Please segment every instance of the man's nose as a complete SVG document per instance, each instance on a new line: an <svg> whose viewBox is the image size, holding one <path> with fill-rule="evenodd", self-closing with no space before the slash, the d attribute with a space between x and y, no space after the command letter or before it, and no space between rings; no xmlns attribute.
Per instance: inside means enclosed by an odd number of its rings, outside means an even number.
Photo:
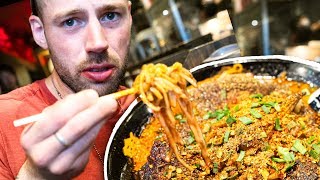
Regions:
<svg viewBox="0 0 320 180"><path fill-rule="evenodd" d="M103 28L98 20L91 22L88 24L87 31L87 36L86 47L85 47L87 52L101 52L105 51L108 47L108 43L105 32L105 29Z"/></svg>

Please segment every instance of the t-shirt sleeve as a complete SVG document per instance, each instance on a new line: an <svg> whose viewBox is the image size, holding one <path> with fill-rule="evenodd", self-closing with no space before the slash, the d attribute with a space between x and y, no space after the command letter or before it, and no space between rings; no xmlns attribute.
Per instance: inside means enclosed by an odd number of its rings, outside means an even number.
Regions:
<svg viewBox="0 0 320 180"><path fill-rule="evenodd" d="M11 155L15 155L11 153L19 154L18 149L19 148L16 148L9 152L8 147L8 139L13 140L13 138L12 137L8 137L7 131L13 129L9 127L13 126L11 120L15 118L15 113L16 115L15 109L13 108L16 103L15 101L10 101L10 103L6 100L0 99L0 180L5 179L15 179L14 171L13 170L11 165L9 162L10 159L15 164L16 160L9 156ZM15 138L15 141L19 142L19 137L18 135L16 140ZM16 135L16 132L12 132L12 134Z"/></svg>
<svg viewBox="0 0 320 180"><path fill-rule="evenodd" d="M0 129L0 179L4 179L8 180L10 179L14 179L14 175L13 175L11 170L9 166L8 159L5 151L4 149L3 136L2 132L3 133L2 129Z"/></svg>

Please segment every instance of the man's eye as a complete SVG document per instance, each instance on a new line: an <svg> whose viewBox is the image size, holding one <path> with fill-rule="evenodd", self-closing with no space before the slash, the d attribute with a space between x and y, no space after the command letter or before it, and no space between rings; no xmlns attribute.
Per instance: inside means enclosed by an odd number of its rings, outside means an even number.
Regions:
<svg viewBox="0 0 320 180"><path fill-rule="evenodd" d="M69 19L63 22L65 23L62 23L66 26L70 27L75 25L76 23L77 22L73 19Z"/></svg>
<svg viewBox="0 0 320 180"><path fill-rule="evenodd" d="M105 21L115 21L119 18L119 14L114 12L109 12L111 13L106 13L105 16L102 17L102 20Z"/></svg>

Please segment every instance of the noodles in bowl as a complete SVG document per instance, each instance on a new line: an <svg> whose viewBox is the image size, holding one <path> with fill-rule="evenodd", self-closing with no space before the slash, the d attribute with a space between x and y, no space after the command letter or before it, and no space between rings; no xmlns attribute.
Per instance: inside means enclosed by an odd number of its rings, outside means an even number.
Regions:
<svg viewBox="0 0 320 180"><path fill-rule="evenodd" d="M208 171L207 165L201 155L201 151L189 127L183 114L173 113L177 123L177 129L184 144L177 146L184 161L194 169L192 171L184 166L172 155L169 162L167 158L170 150L165 133L154 116L148 117L149 121L141 133L134 129L132 137L136 137L139 141L134 141L132 148L145 154L147 160L141 163L141 167L134 170L136 177L143 179L211 179L262 178L284 178L296 172L305 172L310 175L319 176L317 162L312 156L317 157L318 137L318 116L304 103L308 96L315 88L305 83L287 80L285 74L272 78L265 76L261 77L254 74L247 64L244 64L242 73L217 73L211 70L201 74L211 73L216 75L206 80L199 78L196 73L195 76L198 81L197 88L188 87L189 98L193 105L193 112L204 136L210 162ZM308 171L303 170L297 171L300 167L309 167ZM149 150L142 149L150 141ZM223 72L227 70L219 68L219 72ZM286 76L291 78L290 70ZM139 148L138 144L145 144ZM137 167L135 161L133 169Z"/></svg>

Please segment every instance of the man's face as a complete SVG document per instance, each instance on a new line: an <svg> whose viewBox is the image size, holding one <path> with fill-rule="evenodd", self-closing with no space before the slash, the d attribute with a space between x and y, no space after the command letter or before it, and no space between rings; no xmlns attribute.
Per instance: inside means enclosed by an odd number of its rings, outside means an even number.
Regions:
<svg viewBox="0 0 320 180"><path fill-rule="evenodd" d="M130 33L132 20L130 12L131 8L131 4L126 0L43 0L42 9L43 15L42 20L46 44L51 54L54 66L62 80L65 83L75 92L89 88L94 89L101 95L108 94L117 90L120 80L123 76L125 69L130 41Z"/></svg>

